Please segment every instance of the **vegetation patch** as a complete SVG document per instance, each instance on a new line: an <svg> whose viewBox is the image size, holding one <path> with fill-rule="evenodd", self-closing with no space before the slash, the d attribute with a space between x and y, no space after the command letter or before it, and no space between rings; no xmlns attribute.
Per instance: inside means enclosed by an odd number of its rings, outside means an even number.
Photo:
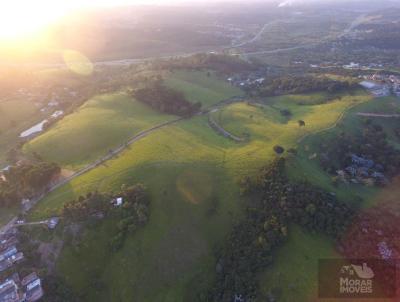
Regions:
<svg viewBox="0 0 400 302"><path fill-rule="evenodd" d="M206 108L216 104L221 101L236 96L240 96L244 94L239 88L234 87L228 83L220 76L211 71L176 70L164 76L165 83L168 87L179 90L185 95L186 99L193 103L199 102L202 104L202 108Z"/></svg>
<svg viewBox="0 0 400 302"><path fill-rule="evenodd" d="M166 87L160 79L159 81L154 81L147 84L146 87L134 90L133 95L137 100L149 106L154 109L163 113L171 114L180 116L189 117L199 111L201 107L201 103L199 102L192 104L187 100L182 92Z"/></svg>
<svg viewBox="0 0 400 302"><path fill-rule="evenodd" d="M309 93L321 91L326 91L330 93L336 93L344 91L348 91L356 88L359 84L355 81L341 81L335 80L325 77L319 77L305 76L303 77L285 77L273 78L269 80L265 81L259 89L259 94L262 96L269 96L290 94L294 94Z"/></svg>
<svg viewBox="0 0 400 302"><path fill-rule="evenodd" d="M235 226L224 248L218 254L216 286L211 290L209 299L213 301L231 301L239 299L248 300L261 299L257 279L257 273L261 272L267 268L272 262L273 253L276 249L287 237L289 223L295 223L312 231L325 233L335 239L345 231L348 224L354 215L354 211L345 203L341 203L329 193L305 183L290 183L284 173L285 159L280 159L262 171L259 180L259 185L255 187L250 186L246 188L247 192L261 190L262 199L253 199L246 209L246 215L245 220Z"/></svg>
<svg viewBox="0 0 400 302"><path fill-rule="evenodd" d="M67 223L74 223L95 224L95 220L100 220L111 217L114 221L118 221L117 226L118 231L110 240L109 244L111 249L115 252L121 248L128 233L133 233L140 227L144 226L147 222L149 218L149 202L145 194L145 190L142 184L129 187L123 186L119 194L112 196L105 194L101 194L97 192L93 193L88 193L85 197L81 196L76 200L66 204L62 212L62 216Z"/></svg>
<svg viewBox="0 0 400 302"><path fill-rule="evenodd" d="M78 293L90 300L108 301L118 299L124 301L154 301L166 299L178 301L185 297L197 296L194 283L201 282L204 294L214 280L216 261L212 248L219 242L223 242L233 223L241 220L238 179L255 174L261 166L268 165L276 156L272 147L278 143L288 150L303 136L333 125L341 114L350 106L370 99L363 94L331 102L307 106L295 104L285 97L261 108L242 103L231 104L211 114L223 127L237 135L247 132L250 139L241 145L217 135L208 125L206 116L195 116L154 132L138 141L119 156L81 176L48 195L33 211L31 218L37 219L61 212L65 203L91 192L117 192L124 183L145 183L152 201L150 219L145 228L140 229L132 235L128 235L121 250L109 256L109 240L116 231L117 221L107 222L95 232L88 231L84 250L77 255L70 247L64 250L59 261L58 271L64 275L68 284ZM178 188L179 181L187 191L205 196L201 202L191 204ZM197 174L211 176L212 194L206 188L209 181L203 183L194 181ZM100 276L104 289L96 289L90 285L94 274ZM279 113L285 107L293 114L289 119ZM299 127L297 122L300 118L306 122L306 127ZM190 181L184 181L189 169ZM96 260L88 257L92 254L96 254ZM76 264L84 262L84 268ZM97 263L103 264L101 269Z"/></svg>
<svg viewBox="0 0 400 302"><path fill-rule="evenodd" d="M3 172L3 176L0 179L0 207L12 208L19 205L25 199L29 200L30 198L34 198L46 191L51 181L60 174L61 170L57 164L40 161L38 162L24 162L14 166L10 166L8 170Z"/></svg>

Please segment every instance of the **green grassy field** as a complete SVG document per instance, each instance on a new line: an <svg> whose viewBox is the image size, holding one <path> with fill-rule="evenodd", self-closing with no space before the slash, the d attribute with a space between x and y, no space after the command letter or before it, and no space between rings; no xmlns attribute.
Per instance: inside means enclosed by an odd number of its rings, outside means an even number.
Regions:
<svg viewBox="0 0 400 302"><path fill-rule="evenodd" d="M110 150L115 148L126 141L131 137L140 132L163 122L174 119L174 117L157 113L148 107L136 101L125 94L111 94L96 97L90 100L80 107L78 111L71 115L67 116L60 122L47 132L31 141L23 147L26 153L31 153L35 152L48 160L57 162L68 168L74 169L93 161L106 154Z"/></svg>
<svg viewBox="0 0 400 302"><path fill-rule="evenodd" d="M206 116L199 116L159 130L135 143L116 158L74 180L48 195L34 210L30 218L35 220L58 213L65 203L85 193L95 190L102 192L117 191L121 185L141 182L146 185L152 201L150 222L146 227L128 238L122 250L112 255L108 249L108 239L116 223L107 220L101 228L85 232L83 243L79 247L69 246L64 249L58 267L75 291L84 295L88 301L190 301L198 288L211 282L215 266L213 247L224 240L234 221L238 221L241 216L241 201L237 182L242 176L251 175L276 157L272 149L275 144L280 144L286 148L296 146L298 140L305 136L333 126L347 108L370 99L364 93L359 95L318 105L300 105L289 97L277 99L266 99L263 108L240 103L230 105L213 114L221 125L236 135L249 134L249 140L243 143L235 143L215 133L208 125ZM289 119L280 116L279 110L284 108L292 110L293 116ZM92 285L94 275L104 285L101 289ZM298 118L306 121L306 127L300 128L297 123ZM82 109L68 118L74 121L81 113ZM211 215L209 210L216 207L216 211ZM77 162L77 158L71 157L70 162ZM89 135L88 140L97 140ZM311 237L310 242L319 241ZM114 107L115 103L110 101L110 106ZM50 134L52 130L37 139ZM297 245L298 241L291 243Z"/></svg>
<svg viewBox="0 0 400 302"><path fill-rule="evenodd" d="M380 190L360 185L349 185L341 184L337 187L333 186L331 176L321 169L318 162L318 158L319 154L318 147L322 139L328 140L333 139L342 132L355 133L359 131L365 118L355 115L359 112L367 112L392 113L396 112L396 108L400 102L395 98L389 97L374 100L360 104L349 110L341 122L338 123L337 127L322 132L305 138L298 147L298 155L289 161L288 170L289 174L293 179L302 180L306 180L336 194L343 201L353 201L360 197L367 201L362 206L369 206L373 203L375 195ZM394 145L398 144L394 132L397 127L397 119L377 118L372 118L372 120L382 125L390 140Z"/></svg>
<svg viewBox="0 0 400 302"><path fill-rule="evenodd" d="M269 293L273 293L277 301L285 302L300 301L316 301L318 294L318 259L323 259L336 258L341 257L334 250L334 242L327 237L319 234L310 234L310 232L293 224L289 229L288 241L281 247L277 249L273 264L260 278L260 287L262 292L266 295Z"/></svg>
<svg viewBox="0 0 400 302"><path fill-rule="evenodd" d="M211 106L225 99L235 96L243 95L243 92L239 89L231 85L218 77L212 72L208 73L204 71L203 72L181 71L175 71L165 77L166 84L170 87L182 91L188 99L193 102L201 102L204 108Z"/></svg>
<svg viewBox="0 0 400 302"><path fill-rule="evenodd" d="M335 252L334 241L324 236L309 233L296 226L291 226L288 242L277 250L274 264L260 278L260 285L266 295L270 291L282 293L279 301L314 301L317 297L317 260L323 258L330 258L341 257ZM318 158L309 159L311 155L318 154L318 146L322 139L333 139L342 131L354 132L359 131L364 118L356 116L356 112L393 112L393 105L397 105L398 99L394 98L382 98L360 104L349 110L337 127L306 138L298 145L298 153L296 157L291 157L288 162L288 173L293 180L302 181L306 180L331 192L335 192L340 200L352 203L359 197L364 198L364 204L354 204L361 207L370 207L380 200L382 201L382 194L378 188L370 188L359 185L348 185L342 184L337 187L333 186L330 175L321 169L318 163ZM396 119L388 119L376 118L372 119L383 126L387 133L391 133L396 125Z"/></svg>
<svg viewBox="0 0 400 302"><path fill-rule="evenodd" d="M131 137L140 132L162 123L177 118L172 116L158 113L146 106L134 100L126 94L117 94L101 95L93 98L80 107L77 112L65 118L51 129L24 146L24 152L29 153L35 152L49 160L54 161L70 169L77 169L97 159L126 141ZM211 105L221 100L240 94L241 92L212 75L208 77L206 73L198 72L176 72L169 76L167 80L168 85L181 87L190 101L200 101L206 105Z"/></svg>
<svg viewBox="0 0 400 302"><path fill-rule="evenodd" d="M287 150L296 146L301 139L322 130L334 127L345 111L355 105L370 100L369 96L361 92L357 95L347 97L343 97L325 104L311 105L300 105L293 101L293 96L266 99L262 107L240 103L231 105L213 113L215 120L226 130L237 136L247 136L250 138L248 143L242 145L226 154L227 161L230 169L235 171L236 174L243 176L256 170L267 161L275 157L273 146L280 145ZM289 118L285 118L279 114L281 109L289 109L293 115ZM299 127L298 122L300 119L305 121L306 127Z"/></svg>
<svg viewBox="0 0 400 302"><path fill-rule="evenodd" d="M36 103L20 98L15 99L4 101L0 101L0 167L6 164L6 152L15 146L20 141L19 136L21 132L29 128L44 118L44 114L40 112L39 107L34 104Z"/></svg>
<svg viewBox="0 0 400 302"><path fill-rule="evenodd" d="M187 301L183 297L190 294L187 284L201 272L210 273L209 269L215 264L212 256L212 247L222 239L238 212L238 193L222 170L206 164L184 164L165 163L157 165L157 174L154 167L139 167L124 177L124 181L142 181L146 183L152 201L150 221L146 227L134 235L128 237L123 249L112 255L108 245L109 235L115 227L114 221L107 221L104 226L88 232L84 238L84 244L78 250L73 247L65 248L59 264L59 269L77 292L85 294L85 301ZM189 173L209 180L198 185L194 191L180 182L181 177L187 178ZM97 276L107 285L104 290L98 291L88 286L93 275ZM207 214L212 205L210 201L212 197L218 200L218 213L214 215ZM200 188L203 197L194 201L186 196L188 192L195 193Z"/></svg>

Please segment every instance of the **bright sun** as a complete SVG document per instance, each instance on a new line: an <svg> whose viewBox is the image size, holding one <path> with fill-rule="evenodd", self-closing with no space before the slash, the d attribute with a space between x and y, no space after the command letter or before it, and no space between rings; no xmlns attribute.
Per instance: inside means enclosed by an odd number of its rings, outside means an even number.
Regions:
<svg viewBox="0 0 400 302"><path fill-rule="evenodd" d="M171 0L84 0L0 0L0 40L7 40L22 39L39 31L68 13L73 10L93 6L106 6L125 5L150 2L155 3L169 2Z"/></svg>
<svg viewBox="0 0 400 302"><path fill-rule="evenodd" d="M66 5L59 5L65 2L53 0L4 0L0 5L0 39L5 40L22 38L28 35L34 34L63 15L68 12L69 7Z"/></svg>

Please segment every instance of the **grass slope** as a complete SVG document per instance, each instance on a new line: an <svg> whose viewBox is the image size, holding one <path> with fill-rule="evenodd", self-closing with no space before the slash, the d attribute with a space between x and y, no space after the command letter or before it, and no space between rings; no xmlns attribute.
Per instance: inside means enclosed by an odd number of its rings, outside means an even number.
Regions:
<svg viewBox="0 0 400 302"><path fill-rule="evenodd" d="M193 102L201 102L204 108L214 105L222 100L227 99L234 96L243 95L243 92L239 89L222 80L212 72L208 73L204 71L203 72L183 71L176 71L168 75L167 75L165 79L167 86L182 91L188 99Z"/></svg>
<svg viewBox="0 0 400 302"><path fill-rule="evenodd" d="M57 162L69 168L76 168L86 164L106 154L109 150L117 147L134 135L144 130L161 123L173 119L174 117L157 113L145 105L138 102L125 94L111 94L98 96L90 100L80 107L78 111L73 114L66 117L47 132L31 141L24 146L24 151L28 153L36 152L41 156L48 160Z"/></svg>
<svg viewBox="0 0 400 302"><path fill-rule="evenodd" d="M237 181L243 176L252 174L275 157L272 147L278 143L287 148L295 146L298 139L305 135L332 126L349 106L366 101L368 96L361 94L351 98L318 105L299 105L286 98L266 102L265 108L254 107L243 103L234 104L214 113L223 127L239 135L245 131L250 137L246 143L237 144L215 133L208 125L206 116L199 116L162 129L137 142L115 159L79 177L52 193L39 203L32 214L31 219L37 219L57 213L67 201L92 190L115 191L123 184L142 182L147 186L152 202L152 212L149 224L135 235L129 237L120 253L112 254L108 251L108 239L115 225L109 220L102 228L88 231L81 247L68 246L64 249L58 268L77 292L83 294L88 301L191 301L196 289L211 282L215 266L212 250L216 243L223 241L233 222L239 220L241 215ZM278 113L281 108L289 108L294 115L290 120L283 118ZM92 286L94 275L105 285L101 289ZM307 127L300 129L296 121L301 118L306 121ZM74 119L79 112L69 118Z"/></svg>
<svg viewBox="0 0 400 302"><path fill-rule="evenodd" d="M206 271L214 266L214 259L210 256L214 245L220 241L228 230L238 206L236 191L222 171L206 164L182 164L164 163L157 166L158 173L154 174L154 169L145 166L136 168L130 175L131 181L145 181L150 192L152 203L151 209L152 213L150 221L146 227L128 238L122 250L115 254L109 253L108 242L110 232L115 226L115 222L110 221L101 228L94 229L86 235L82 247L77 249L72 246L65 248L58 267L76 291L85 295L85 301L189 301L182 298L191 293L187 291L187 285L198 273ZM187 177L188 173L208 178L210 183L201 189L207 193L203 196L209 198L199 200L195 203L184 195L181 190L191 191L190 187L181 188L180 177ZM89 288L92 276L96 276L107 285L103 291ZM211 196L218 200L219 214L208 215L211 204Z"/></svg>
<svg viewBox="0 0 400 302"><path fill-rule="evenodd" d="M334 251L334 243L328 238L322 235L316 234L311 234L307 231L295 225L291 225L289 232L288 241L280 248L276 252L273 265L261 276L260 281L261 290L264 294L273 293L280 298L276 299L281 302L304 301L315 301L318 295L318 259L337 258L340 256Z"/></svg>
<svg viewBox="0 0 400 302"><path fill-rule="evenodd" d="M0 167L5 164L5 156L6 152L18 143L20 133L29 128L42 119L44 116L34 102L22 99L12 99L14 100L0 101Z"/></svg>
<svg viewBox="0 0 400 302"><path fill-rule="evenodd" d="M327 237L309 233L296 226L291 226L288 242L284 246L277 250L275 261L272 267L260 276L260 285L264 293L272 292L282 292L280 301L314 301L317 297L317 259L341 257L335 251L333 242ZM362 103L349 110L337 127L308 137L298 145L298 155L289 159L288 172L290 177L294 180L301 181L305 180L313 184L321 187L331 192L335 192L340 200L354 202L360 197L366 201L362 204L356 204L356 206L367 207L373 206L379 199L382 194L379 189L356 185L348 185L342 184L337 187L333 186L330 175L321 169L318 163L318 147L322 139L334 139L341 131L350 132L360 131L363 118L356 115L357 112L393 112L399 103L397 99L389 97ZM396 119L373 118L374 121L382 125L387 133L391 133L396 126Z"/></svg>
<svg viewBox="0 0 400 302"><path fill-rule="evenodd" d="M322 139L333 139L342 132L355 133L362 127L362 122L367 118L358 116L357 112L366 112L393 113L398 111L399 101L395 98L389 97L377 99L362 103L350 109L342 120L338 123L337 127L328 130L305 138L298 147L298 155L289 162L288 171L291 177L298 180L307 180L325 189L336 193L339 199L343 200L352 201L357 199L357 197L361 197L368 202L361 206L367 206L372 205L375 195L379 191L375 188L370 188L360 185L349 185L341 184L337 187L333 186L331 176L321 169L318 162L319 150L319 145ZM395 138L394 129L397 128L398 119L376 118L371 118L373 121L382 125L389 138L395 145L399 140Z"/></svg>

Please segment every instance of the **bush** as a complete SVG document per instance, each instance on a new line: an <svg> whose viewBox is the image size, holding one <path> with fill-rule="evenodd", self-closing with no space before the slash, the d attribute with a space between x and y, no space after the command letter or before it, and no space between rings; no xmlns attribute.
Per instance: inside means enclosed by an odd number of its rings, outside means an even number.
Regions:
<svg viewBox="0 0 400 302"><path fill-rule="evenodd" d="M278 155L279 153L279 155L284 153L285 151L285 149L281 146L277 145L273 147L273 149Z"/></svg>

